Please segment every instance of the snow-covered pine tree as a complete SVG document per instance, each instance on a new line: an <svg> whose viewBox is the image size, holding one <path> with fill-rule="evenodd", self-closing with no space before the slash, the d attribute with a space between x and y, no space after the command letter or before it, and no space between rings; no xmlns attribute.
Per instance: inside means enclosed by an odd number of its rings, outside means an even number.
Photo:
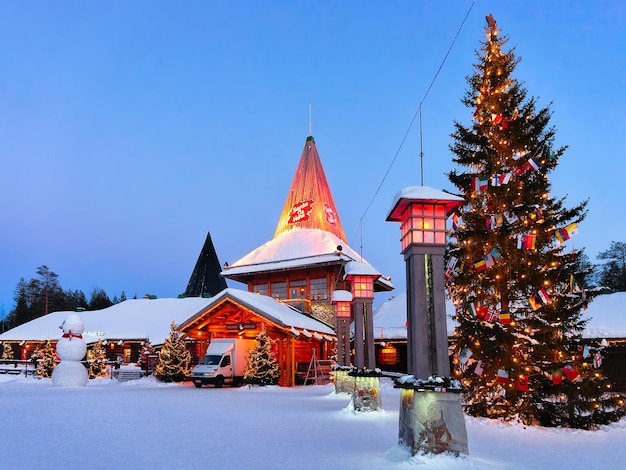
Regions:
<svg viewBox="0 0 626 470"><path fill-rule="evenodd" d="M178 331L176 323L172 321L170 334L158 354L158 360L153 375L159 380L163 382L178 382L187 380L190 375L190 370L191 354L186 347L183 334Z"/></svg>
<svg viewBox="0 0 626 470"><path fill-rule="evenodd" d="M249 351L246 367L244 371L244 382L251 384L256 384L264 386L276 384L280 376L280 370L278 361L272 352L272 341L268 335L263 324L260 332L256 338L255 348Z"/></svg>
<svg viewBox="0 0 626 470"><path fill-rule="evenodd" d="M100 338L93 346L91 350L88 354L89 359L89 379L101 377L107 377L108 375L106 367L106 351L105 347L102 343Z"/></svg>
<svg viewBox="0 0 626 470"><path fill-rule="evenodd" d="M504 51L509 38L501 35L494 19L489 15L484 39L463 103L474 112L471 127L456 123L451 147L455 163L463 168L449 172L449 179L460 191L466 202L453 217L446 272L448 292L456 307L455 356L455 375L467 390L465 408L470 415L519 420L529 425L566 426L586 429L617 420L625 414L623 398L611 392L611 385L597 366L598 349L583 345L581 332L586 323L580 311L590 299L581 288L586 273L577 271L582 250L565 251L563 242L576 233L578 225L586 216L587 200L569 209L563 199L551 196L548 176L556 167L566 148L554 148L555 129L548 126L552 114L548 107L537 110L535 98L527 99L527 91L512 75L518 63L513 50Z"/></svg>
<svg viewBox="0 0 626 470"><path fill-rule="evenodd" d="M51 378L53 370L56 366L56 349L52 344L50 340L47 340L44 346L43 350L39 350L40 358L37 364L37 376L40 378Z"/></svg>

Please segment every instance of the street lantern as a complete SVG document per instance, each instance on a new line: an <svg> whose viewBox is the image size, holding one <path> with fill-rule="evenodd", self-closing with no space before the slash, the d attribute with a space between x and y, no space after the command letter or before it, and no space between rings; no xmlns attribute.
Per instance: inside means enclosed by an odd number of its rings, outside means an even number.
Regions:
<svg viewBox="0 0 626 470"><path fill-rule="evenodd" d="M331 297L331 301L335 308L335 314L337 318L351 318L351 313L352 295L349 291L343 290L337 290L332 292Z"/></svg>
<svg viewBox="0 0 626 470"><path fill-rule="evenodd" d="M350 275L346 278L351 282L352 290L352 294L354 298L361 298L374 299L374 276L370 275Z"/></svg>
<svg viewBox="0 0 626 470"><path fill-rule="evenodd" d="M401 245L407 268L407 351L408 373L425 380L432 375L450 376L448 353L445 306L444 259L446 244L446 218L464 202L462 198L425 186L410 186L399 191L395 197L387 221L401 221Z"/></svg>
<svg viewBox="0 0 626 470"><path fill-rule="evenodd" d="M448 216L464 202L462 198L431 188L423 186L415 186L402 189L396 196L391 210L386 221L401 221L401 241L403 253L412 244L446 246L446 221Z"/></svg>
<svg viewBox="0 0 626 470"><path fill-rule="evenodd" d="M349 328L351 317L352 295L349 291L343 290L337 290L332 292L331 297L331 302L335 308L336 324L337 346L337 362L339 366L348 366L350 363L350 337Z"/></svg>
<svg viewBox="0 0 626 470"><path fill-rule="evenodd" d="M381 274L376 271L372 266L367 263L356 261L351 261L346 264L344 280L350 281L352 294L354 301L354 315L355 333L354 337L355 359L355 364L358 370L366 368L372 370L376 368L374 340L373 313L374 285L375 280L379 278Z"/></svg>
<svg viewBox="0 0 626 470"><path fill-rule="evenodd" d="M468 454L467 437L459 394L461 387L441 387L440 381L447 380L450 384L450 372L445 304L444 260L446 245L446 221L448 216L465 202L462 198L426 186L413 186L402 189L395 197L387 221L401 222L401 245L406 265L407 285L407 356L408 374L415 380L402 382L399 438L414 451L439 453L445 451ZM450 436L443 444L437 441L440 437L431 426L434 422ZM431 377L435 378L431 384Z"/></svg>

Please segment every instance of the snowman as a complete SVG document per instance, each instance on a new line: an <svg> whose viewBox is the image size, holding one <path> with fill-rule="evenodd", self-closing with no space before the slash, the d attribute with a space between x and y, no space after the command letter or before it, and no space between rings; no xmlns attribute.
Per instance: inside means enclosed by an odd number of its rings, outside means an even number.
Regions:
<svg viewBox="0 0 626 470"><path fill-rule="evenodd" d="M88 379L88 372L84 365L80 362L85 356L87 347L85 342L82 337L84 326L82 319L77 314L69 314L63 323L59 328L63 329L63 334L57 343L56 350L57 354L61 361L54 369L52 375L53 385L65 387L85 386Z"/></svg>

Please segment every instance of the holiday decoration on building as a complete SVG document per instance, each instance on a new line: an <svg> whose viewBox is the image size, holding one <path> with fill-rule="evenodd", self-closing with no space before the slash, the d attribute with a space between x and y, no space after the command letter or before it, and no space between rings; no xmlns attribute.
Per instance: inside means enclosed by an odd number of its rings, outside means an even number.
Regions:
<svg viewBox="0 0 626 470"><path fill-rule="evenodd" d="M59 328L63 330L63 336L57 341L56 352L61 362L54 369L52 373L53 386L70 387L85 386L88 380L88 371L81 361L85 358L87 347L82 335L84 330L84 325L82 319L76 314L69 314L63 323Z"/></svg>
<svg viewBox="0 0 626 470"><path fill-rule="evenodd" d="M37 363L36 373L39 378L51 378L56 365L56 351L50 340L47 340L42 349L38 349L34 351L31 360L34 359Z"/></svg>
<svg viewBox="0 0 626 470"><path fill-rule="evenodd" d="M149 357L156 355L156 351L149 340L146 340L142 345L139 356L138 364L142 370L148 370L151 366Z"/></svg>
<svg viewBox="0 0 626 470"><path fill-rule="evenodd" d="M104 377L108 376L106 365L106 350L100 338L93 346L91 350L87 353L89 364L89 369L88 373L89 379Z"/></svg>
<svg viewBox="0 0 626 470"><path fill-rule="evenodd" d="M575 235L587 212L587 201L568 208L564 199L551 195L549 177L567 148L555 146L556 130L549 125L551 114L549 107L538 109L535 98L527 98L527 92L512 74L519 61L512 50L506 51L507 37L501 35L493 16L488 15L486 33L473 75L468 78L469 88L462 102L473 110L471 126L455 123L452 148L454 161L461 169L450 172L448 176L466 202L454 215L447 257L446 277L448 293L456 307L454 376L460 379L465 390L465 409L470 415L519 420L529 425L562 426L588 428L617 420L626 413L621 396L611 393L611 384L592 363L600 345L589 345L588 357L583 358L581 332L586 323L581 314L590 298L581 287L588 272L581 268L582 250L565 250L563 243Z"/></svg>
<svg viewBox="0 0 626 470"><path fill-rule="evenodd" d="M5 343L0 345L0 351L2 352L1 359L5 360L9 360L14 359L14 353L11 344L7 343Z"/></svg>
<svg viewBox="0 0 626 470"><path fill-rule="evenodd" d="M310 135L306 141L299 163L275 232L274 238L281 234L294 228L321 229L333 233L342 240L346 239L325 174L319 155L314 138Z"/></svg>
<svg viewBox="0 0 626 470"><path fill-rule="evenodd" d="M261 386L277 384L280 374L279 364L272 351L272 339L267 335L264 324L256 338L256 344L254 349L250 350L244 374L244 381L250 384L263 385Z"/></svg>
<svg viewBox="0 0 626 470"><path fill-rule="evenodd" d="M176 323L172 321L170 334L158 354L158 360L153 375L159 380L163 382L180 382L188 379L191 372L190 368L191 354L186 347L183 334L179 332Z"/></svg>

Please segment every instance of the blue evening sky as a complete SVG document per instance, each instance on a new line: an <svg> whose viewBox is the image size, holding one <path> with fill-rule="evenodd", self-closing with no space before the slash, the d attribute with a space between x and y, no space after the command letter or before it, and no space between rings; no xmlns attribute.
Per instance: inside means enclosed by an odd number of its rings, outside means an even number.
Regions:
<svg viewBox="0 0 626 470"><path fill-rule="evenodd" d="M472 112L460 104L480 40L484 37L485 16L492 13L522 60L515 73L542 107L552 102L552 123L557 129L556 145L570 145L551 178L554 196L566 196L569 207L589 197L589 215L568 244L585 249L591 261L613 241L625 241L626 53L626 4L622 1L413 1L137 1L0 2L0 315L13 308L13 292L21 276L28 280L43 263L56 273L63 288L90 291L100 287L110 295L174 297L184 291L208 231L221 261L232 263L272 237L309 129L309 102L312 106L312 129L349 244L404 291L404 262L400 252L399 225L385 221L394 193L405 186L419 185L419 120L415 122L383 185L377 190L469 7L474 5L422 108L424 185L453 190L445 174L453 168L449 146L454 119L469 125Z"/></svg>

